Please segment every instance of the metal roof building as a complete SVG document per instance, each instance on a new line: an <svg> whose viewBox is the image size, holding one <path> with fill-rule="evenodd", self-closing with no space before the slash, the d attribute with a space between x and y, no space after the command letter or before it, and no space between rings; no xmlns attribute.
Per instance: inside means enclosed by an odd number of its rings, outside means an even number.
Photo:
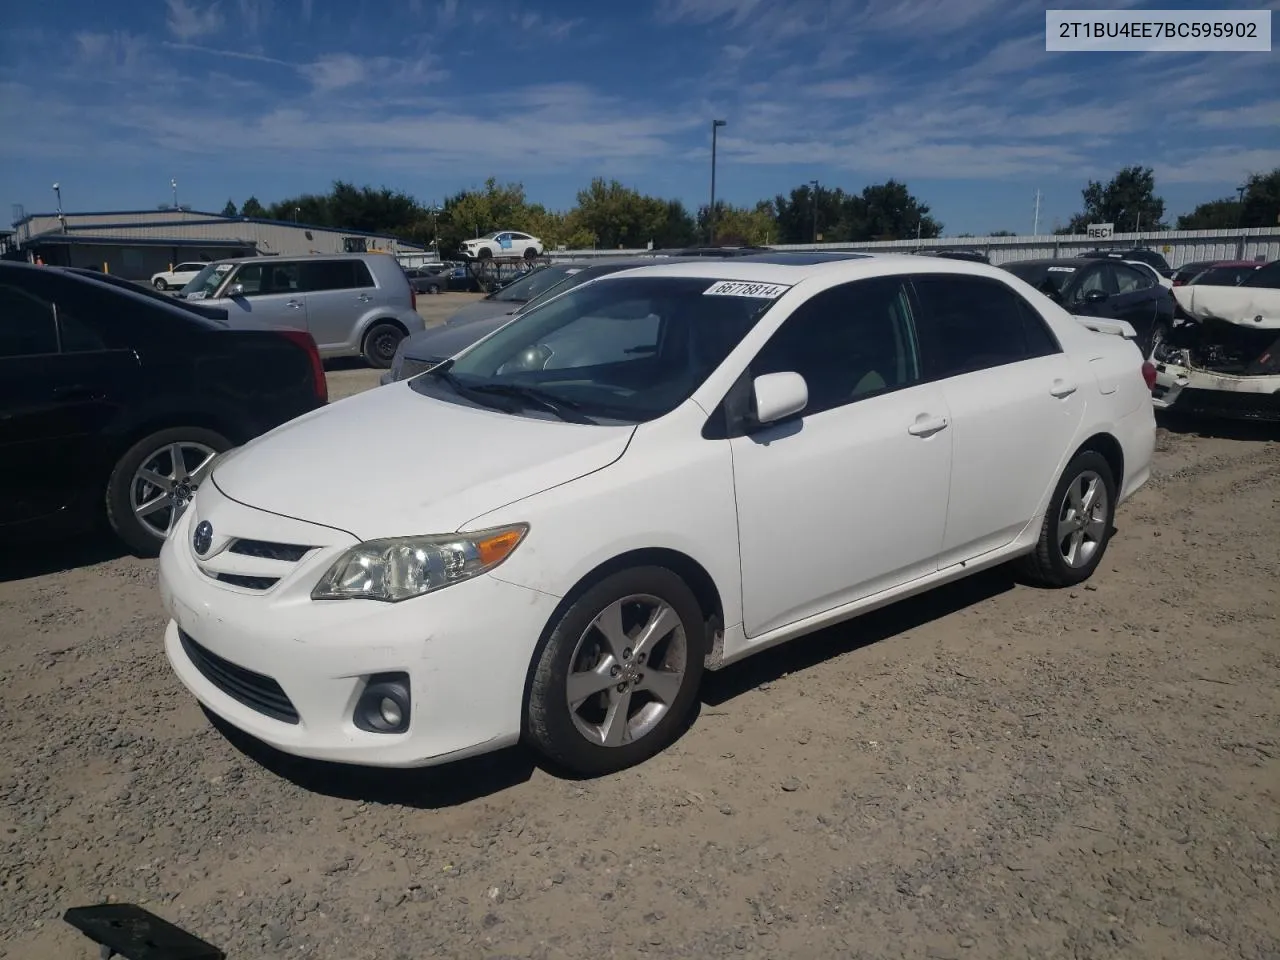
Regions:
<svg viewBox="0 0 1280 960"><path fill-rule="evenodd" d="M101 269L128 279L144 280L178 262L255 255L289 255L381 251L393 254L424 252L426 247L386 235L257 218L237 217L184 209L30 214L16 221L8 255L53 264Z"/></svg>

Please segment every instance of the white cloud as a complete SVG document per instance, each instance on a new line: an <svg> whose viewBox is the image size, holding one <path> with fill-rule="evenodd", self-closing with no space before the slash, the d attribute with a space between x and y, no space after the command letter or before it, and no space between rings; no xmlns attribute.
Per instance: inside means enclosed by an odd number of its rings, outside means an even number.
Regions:
<svg viewBox="0 0 1280 960"><path fill-rule="evenodd" d="M362 83L368 78L364 60L350 54L340 53L324 55L301 69L303 73L318 91L325 92L338 90Z"/></svg>
<svg viewBox="0 0 1280 960"><path fill-rule="evenodd" d="M1252 173L1271 170L1280 165L1280 151L1265 149L1240 149L1224 146L1197 150L1181 151L1164 161L1159 161L1153 166L1157 183L1242 183Z"/></svg>
<svg viewBox="0 0 1280 960"><path fill-rule="evenodd" d="M181 41L188 41L217 33L223 26L223 19L218 0L202 7L184 0L166 0L168 11L166 23L170 32Z"/></svg>

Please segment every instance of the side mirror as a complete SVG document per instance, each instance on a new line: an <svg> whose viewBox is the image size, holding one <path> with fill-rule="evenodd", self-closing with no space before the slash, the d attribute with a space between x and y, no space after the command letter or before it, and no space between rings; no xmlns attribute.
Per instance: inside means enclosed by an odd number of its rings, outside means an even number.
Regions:
<svg viewBox="0 0 1280 960"><path fill-rule="evenodd" d="M243 284L235 283L230 286L227 292L228 297L239 297L244 295L245 290Z"/></svg>
<svg viewBox="0 0 1280 960"><path fill-rule="evenodd" d="M1086 293L1083 298L1085 303L1098 303L1107 300L1109 295L1105 290L1095 289Z"/></svg>
<svg viewBox="0 0 1280 960"><path fill-rule="evenodd" d="M779 372L756 377L753 383L754 414L756 422L762 425L776 422L800 412L808 405L808 386L800 374L793 372Z"/></svg>

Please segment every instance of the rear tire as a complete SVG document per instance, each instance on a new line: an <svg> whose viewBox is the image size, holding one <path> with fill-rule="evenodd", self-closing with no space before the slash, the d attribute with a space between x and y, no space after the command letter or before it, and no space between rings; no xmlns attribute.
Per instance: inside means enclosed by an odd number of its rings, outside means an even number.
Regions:
<svg viewBox="0 0 1280 960"><path fill-rule="evenodd" d="M687 584L668 568L650 566L627 569L608 576L586 590L560 616L534 660L526 712L525 737L531 746L550 760L577 775L595 776L627 768L655 755L672 743L683 729L694 706L704 666L707 636L700 606ZM609 625L611 613L617 613L613 644L597 624ZM570 675L576 678L571 702ZM589 688L595 692L576 698Z"/></svg>
<svg viewBox="0 0 1280 960"><path fill-rule="evenodd" d="M537 249L529 247L524 250L523 256L525 260L531 261L536 259L538 255Z"/></svg>
<svg viewBox="0 0 1280 960"><path fill-rule="evenodd" d="M152 282L156 290L163 292L168 289L168 283L162 278L157 278Z"/></svg>
<svg viewBox="0 0 1280 960"><path fill-rule="evenodd" d="M441 292L441 287L437 285L431 285L426 288L426 293L430 295L439 295Z"/></svg>
<svg viewBox="0 0 1280 960"><path fill-rule="evenodd" d="M393 323L382 321L374 323L365 335L362 352L367 363L378 369L388 369L392 364L396 351L406 334L400 327Z"/></svg>
<svg viewBox="0 0 1280 960"><path fill-rule="evenodd" d="M106 511L108 521L115 535L139 556L156 556L164 542L164 537L156 526L173 527L190 502L200 484L207 480L212 457L231 448L232 443L219 433L203 428L189 426L164 429L143 438L130 447L117 462L110 475L106 491ZM138 507L155 505L156 509L140 520ZM175 464L173 450L182 447L182 465ZM144 469L153 464L145 473L161 484L144 478Z"/></svg>
<svg viewBox="0 0 1280 960"><path fill-rule="evenodd" d="M1112 532L1117 494L1115 480L1107 460L1096 451L1086 450L1077 454L1068 464L1051 497L1035 550L1019 560L1018 566L1025 578L1036 585L1054 588L1074 586L1091 577L1103 558Z"/></svg>

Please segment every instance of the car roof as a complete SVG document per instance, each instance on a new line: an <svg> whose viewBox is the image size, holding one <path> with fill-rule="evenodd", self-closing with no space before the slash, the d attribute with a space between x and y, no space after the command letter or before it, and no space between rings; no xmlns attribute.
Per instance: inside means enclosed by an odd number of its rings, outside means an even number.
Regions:
<svg viewBox="0 0 1280 960"><path fill-rule="evenodd" d="M698 262L665 263L661 262L611 274L594 282L611 282L618 279L643 276L682 277L715 280L728 280L795 285L808 279L833 277L847 281L890 275L928 272L1004 278L1008 275L996 267L975 261L939 258L924 268L921 257L907 254L868 254L818 262L777 262L771 259L758 260L752 257L716 258L699 258Z"/></svg>
<svg viewBox="0 0 1280 960"><path fill-rule="evenodd" d="M1257 261L1242 260L1223 260L1219 261L1204 261L1205 269L1224 268L1248 267L1259 268L1265 264Z"/></svg>
<svg viewBox="0 0 1280 960"><path fill-rule="evenodd" d="M1003 267L1024 266L1070 266L1075 267L1092 266L1098 258L1076 257L1071 258L1048 258L1026 259L1006 262L999 266Z"/></svg>

